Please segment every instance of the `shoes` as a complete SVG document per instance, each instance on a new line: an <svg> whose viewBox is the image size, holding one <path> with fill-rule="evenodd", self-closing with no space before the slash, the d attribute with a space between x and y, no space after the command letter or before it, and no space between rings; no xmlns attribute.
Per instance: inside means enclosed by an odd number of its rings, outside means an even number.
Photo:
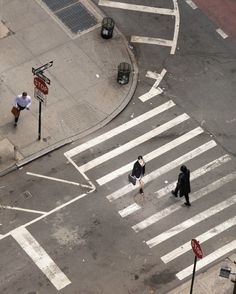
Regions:
<svg viewBox="0 0 236 294"><path fill-rule="evenodd" d="M144 195L143 189L141 188L140 187L139 193L142 195Z"/></svg>
<svg viewBox="0 0 236 294"><path fill-rule="evenodd" d="M14 127L18 126L17 125L17 123L14 123Z"/></svg>
<svg viewBox="0 0 236 294"><path fill-rule="evenodd" d="M171 191L172 195L174 195L175 197L179 197L178 196L174 191L174 190Z"/></svg>
<svg viewBox="0 0 236 294"><path fill-rule="evenodd" d="M191 206L191 204L186 202L184 204L187 206Z"/></svg>

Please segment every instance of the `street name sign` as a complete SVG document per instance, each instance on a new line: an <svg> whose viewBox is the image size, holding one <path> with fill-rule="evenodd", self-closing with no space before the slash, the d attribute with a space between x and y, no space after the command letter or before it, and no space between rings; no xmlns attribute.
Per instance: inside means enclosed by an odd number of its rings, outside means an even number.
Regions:
<svg viewBox="0 0 236 294"><path fill-rule="evenodd" d="M32 68L32 73L35 75L39 74L37 73L42 73L43 71L47 69L53 65L53 61L51 61L47 63L40 67L35 69L36 68Z"/></svg>
<svg viewBox="0 0 236 294"><path fill-rule="evenodd" d="M48 88L46 84L43 80L38 77L35 77L34 79L34 83L35 87L43 93L43 94L47 95L48 93Z"/></svg>
<svg viewBox="0 0 236 294"><path fill-rule="evenodd" d="M203 257L203 253L201 247L199 243L196 239L192 239L191 242L192 249L196 257L200 259Z"/></svg>

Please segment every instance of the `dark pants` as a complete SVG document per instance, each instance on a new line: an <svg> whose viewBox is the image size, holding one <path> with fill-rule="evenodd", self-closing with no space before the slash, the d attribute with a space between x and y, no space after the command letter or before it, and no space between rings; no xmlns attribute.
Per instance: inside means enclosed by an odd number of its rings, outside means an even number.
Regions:
<svg viewBox="0 0 236 294"><path fill-rule="evenodd" d="M23 110L27 107L23 107L18 104L17 103L17 106L21 112ZM20 115L20 111L18 117L15 117L15 123L17 123Z"/></svg>
<svg viewBox="0 0 236 294"><path fill-rule="evenodd" d="M175 190L173 191L175 196L177 197L178 195L178 193L180 189L179 185L177 183ZM179 196L182 197L184 196L187 204L190 204L189 199L189 194L187 193L184 195Z"/></svg>

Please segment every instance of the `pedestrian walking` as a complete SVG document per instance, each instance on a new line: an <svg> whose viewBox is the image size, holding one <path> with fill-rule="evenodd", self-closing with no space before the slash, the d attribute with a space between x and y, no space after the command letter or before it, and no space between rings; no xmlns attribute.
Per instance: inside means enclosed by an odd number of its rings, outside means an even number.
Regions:
<svg viewBox="0 0 236 294"><path fill-rule="evenodd" d="M144 187L144 183L143 179L142 179L145 173L145 162L142 156L140 155L137 160L134 164L133 169L131 175L136 178L139 182L140 189L139 191L141 195L144 195L143 189Z"/></svg>
<svg viewBox="0 0 236 294"><path fill-rule="evenodd" d="M29 110L30 105L31 107L32 100L30 96L25 92L24 92L20 95L16 96L14 103L14 106L12 112L13 113L15 117L14 125L16 128L19 119L20 113L21 111L25 109Z"/></svg>
<svg viewBox="0 0 236 294"><path fill-rule="evenodd" d="M184 204L187 206L191 206L190 202L189 201L189 193L191 192L190 181L190 170L184 165L183 164L180 168L181 173L180 171L178 178L178 179L175 190L172 190L171 193L176 197L178 197L178 193L180 197L182 197L184 196L186 201Z"/></svg>

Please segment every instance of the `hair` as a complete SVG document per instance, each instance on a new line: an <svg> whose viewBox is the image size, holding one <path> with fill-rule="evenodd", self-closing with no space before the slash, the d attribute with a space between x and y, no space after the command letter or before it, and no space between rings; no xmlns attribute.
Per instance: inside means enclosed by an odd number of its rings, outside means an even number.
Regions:
<svg viewBox="0 0 236 294"><path fill-rule="evenodd" d="M23 96L27 96L27 92L23 92L22 95Z"/></svg>
<svg viewBox="0 0 236 294"><path fill-rule="evenodd" d="M182 172L186 172L187 168L185 165L182 165L180 168L180 169Z"/></svg>
<svg viewBox="0 0 236 294"><path fill-rule="evenodd" d="M140 160L144 158L140 155L139 157L138 155L138 160Z"/></svg>

